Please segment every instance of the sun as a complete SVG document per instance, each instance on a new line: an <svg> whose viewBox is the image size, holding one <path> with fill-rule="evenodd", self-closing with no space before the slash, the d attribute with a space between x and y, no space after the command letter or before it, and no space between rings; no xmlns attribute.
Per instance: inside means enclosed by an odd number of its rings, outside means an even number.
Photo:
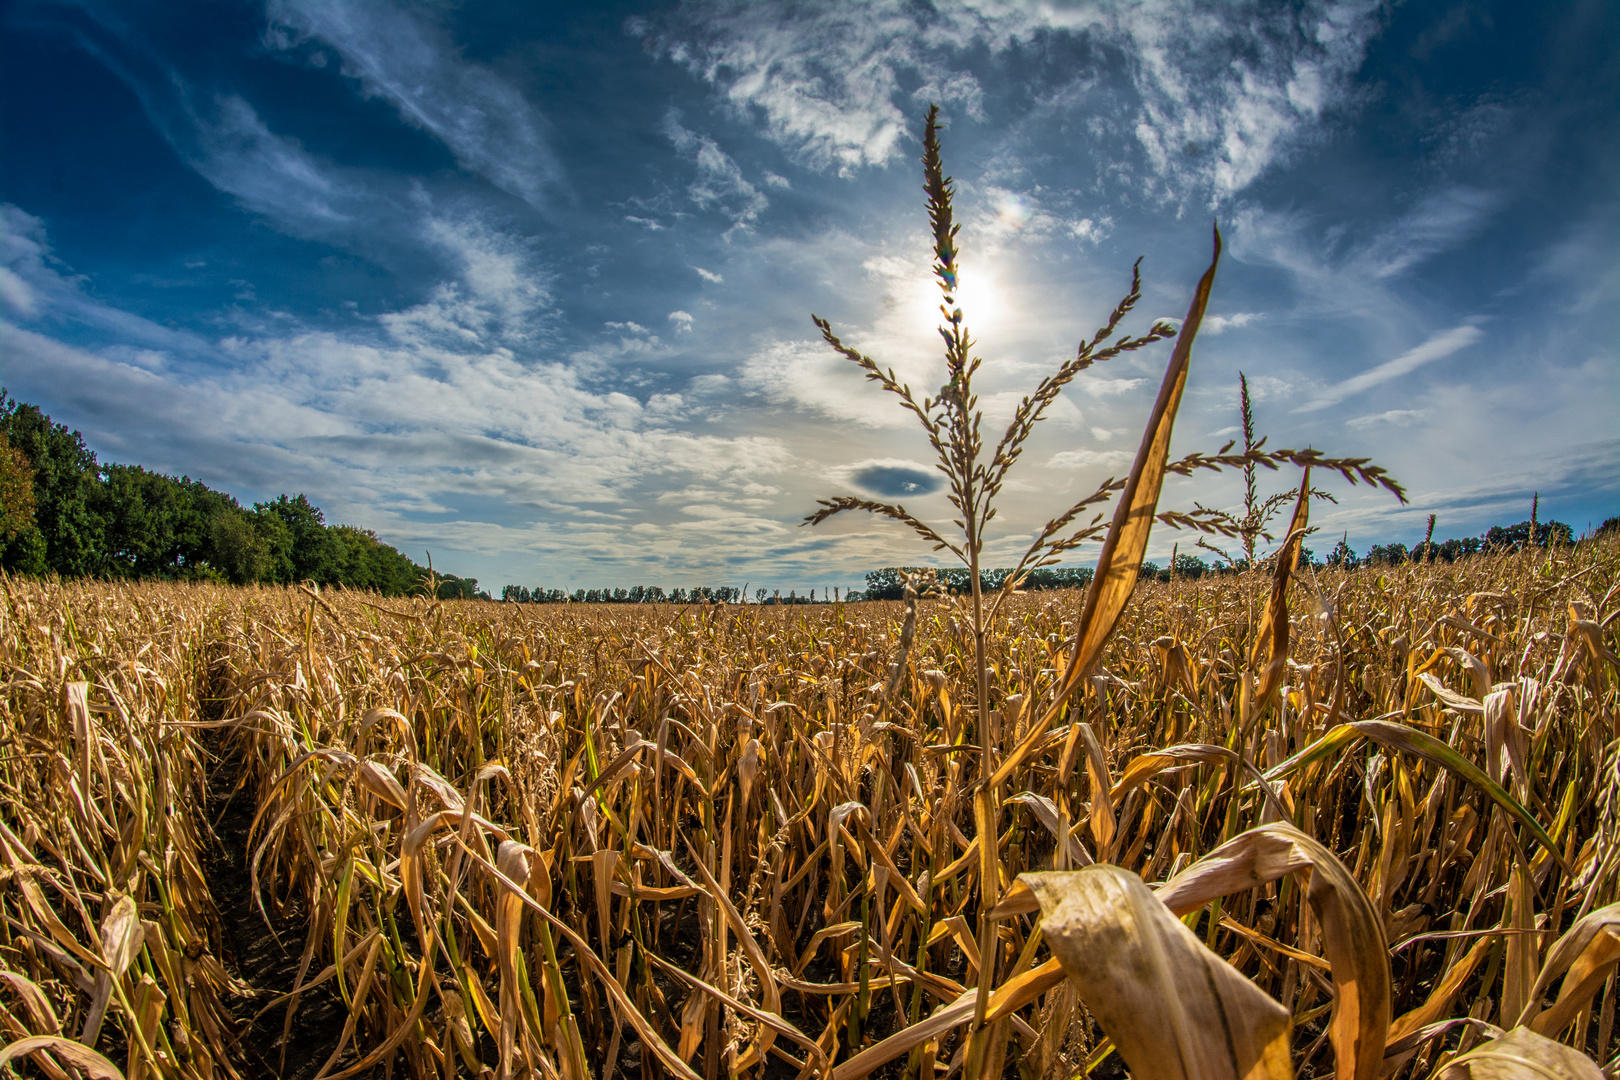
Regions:
<svg viewBox="0 0 1620 1080"><path fill-rule="evenodd" d="M1006 311L1003 292L993 273L974 266L966 266L958 271L956 290L952 294L952 307L960 311L974 341L990 341L1003 323ZM931 327L940 325L944 319L940 309L944 304L944 297L935 281L923 281L913 294L910 306L917 322Z"/></svg>

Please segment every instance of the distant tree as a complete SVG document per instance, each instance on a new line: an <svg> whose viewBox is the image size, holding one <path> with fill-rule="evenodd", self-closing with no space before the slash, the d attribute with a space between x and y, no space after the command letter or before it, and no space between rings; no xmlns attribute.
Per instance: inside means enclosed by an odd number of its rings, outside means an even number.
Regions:
<svg viewBox="0 0 1620 1080"><path fill-rule="evenodd" d="M234 498L188 477L175 478L132 465L100 464L79 435L54 422L37 408L0 392L0 566L13 572L140 579L203 579L246 583L254 581L296 582L303 579L396 595L421 589L422 569L368 530L326 525L323 513L304 496L282 497L245 512Z"/></svg>
<svg viewBox="0 0 1620 1080"><path fill-rule="evenodd" d="M0 388L0 431L8 445L21 452L33 469L34 519L39 538L35 539L25 530L8 543L1 561L6 569L36 573L53 571L67 578L93 574L102 569L101 520L89 503L97 479L95 455L86 446L80 433L53 422L38 407L17 401Z"/></svg>
<svg viewBox="0 0 1620 1080"><path fill-rule="evenodd" d="M91 488L89 503L101 520L102 556L99 573L118 578L180 577L185 569L180 548L182 533L186 531L193 509L189 493L174 478L148 471L139 466L108 465L101 468L101 482Z"/></svg>
<svg viewBox="0 0 1620 1080"><path fill-rule="evenodd" d="M1202 559L1191 555L1177 554L1173 560L1174 575L1182 578L1196 580L1210 572L1210 566Z"/></svg>
<svg viewBox="0 0 1620 1080"><path fill-rule="evenodd" d="M1570 544L1574 542L1574 532L1570 526L1554 519L1539 523L1529 519L1510 526L1495 526L1489 529L1483 538L1485 547L1507 550L1518 550L1528 545L1545 546L1552 544Z"/></svg>
<svg viewBox="0 0 1620 1080"><path fill-rule="evenodd" d="M214 557L210 561L231 583L240 585L267 580L271 565L269 547L249 515L239 510L226 509L216 514L210 525L210 541Z"/></svg>
<svg viewBox="0 0 1620 1080"><path fill-rule="evenodd" d="M903 575L920 573L935 574L934 568L912 567L888 567L867 573L865 596L869 599L897 600L903 598ZM969 571L964 568L951 568L940 575L947 587L953 592L969 590Z"/></svg>
<svg viewBox="0 0 1620 1080"><path fill-rule="evenodd" d="M274 501L255 504L255 512L281 528L268 537L271 547L274 580L285 585L308 580L323 584L339 582L341 577L341 551L326 529L324 514L302 494L291 499L284 494Z"/></svg>
<svg viewBox="0 0 1620 1080"><path fill-rule="evenodd" d="M36 531L35 521L34 470L28 457L19 449L11 445L0 432L0 543L8 543L27 532Z"/></svg>
<svg viewBox="0 0 1620 1080"><path fill-rule="evenodd" d="M423 570L396 549L380 540L374 532L346 525L327 527L328 548L334 559L330 568L336 575L329 580L344 587L374 591L386 596L398 596L421 592Z"/></svg>
<svg viewBox="0 0 1620 1080"><path fill-rule="evenodd" d="M767 590L764 588L758 588L755 593L756 603L763 604L767 594Z"/></svg>
<svg viewBox="0 0 1620 1080"><path fill-rule="evenodd" d="M1371 564L1399 565L1410 560L1410 554L1404 544L1396 542L1384 545L1376 545L1370 548L1364 562Z"/></svg>
<svg viewBox="0 0 1620 1080"><path fill-rule="evenodd" d="M1452 562L1460 558L1476 554L1482 549L1483 543L1479 537L1466 537L1449 539L1436 545L1435 549L1437 557L1446 562Z"/></svg>
<svg viewBox="0 0 1620 1080"><path fill-rule="evenodd" d="M461 578L450 574L441 578L437 590L437 598L443 600L466 599L489 599L488 593L479 593L476 578Z"/></svg>
<svg viewBox="0 0 1620 1080"><path fill-rule="evenodd" d="M1022 586L1023 590L1032 591L1053 589L1080 588L1087 586L1093 577L1093 569L1089 567L1043 567L1029 572Z"/></svg>

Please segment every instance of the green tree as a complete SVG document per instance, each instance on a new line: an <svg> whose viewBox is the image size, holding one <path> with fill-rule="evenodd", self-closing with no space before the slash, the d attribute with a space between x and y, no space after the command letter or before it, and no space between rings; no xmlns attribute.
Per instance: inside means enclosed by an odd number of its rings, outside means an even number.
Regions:
<svg viewBox="0 0 1620 1080"><path fill-rule="evenodd" d="M6 569L30 572L55 572L67 577L97 573L102 559L101 521L89 503L97 479L95 455L85 445L80 434L54 422L35 406L17 401L0 388L0 431L8 445L20 451L33 466L34 519L39 538L31 540L26 532L9 542L0 561Z"/></svg>
<svg viewBox="0 0 1620 1080"><path fill-rule="evenodd" d="M243 585L269 579L272 563L269 545L248 514L238 508L221 510L211 519L209 542L212 556L206 562L223 574L232 584Z"/></svg>
<svg viewBox="0 0 1620 1080"><path fill-rule="evenodd" d="M13 572L140 579L150 578L227 580L240 584L262 581L290 584L306 580L397 595L423 591L424 569L365 529L327 525L323 513L302 494L261 503L248 512L233 497L188 477L176 478L131 465L99 464L79 434L55 423L36 406L17 401L0 389L0 567Z"/></svg>
<svg viewBox="0 0 1620 1080"><path fill-rule="evenodd" d="M424 570L394 548L382 542L372 531L344 525L327 528L328 539L336 555L337 582L345 587L372 590L387 596L397 596L419 591Z"/></svg>
<svg viewBox="0 0 1620 1080"><path fill-rule="evenodd" d="M340 584L342 550L328 533L323 512L301 494L292 499L284 494L273 501L255 504L255 514L265 519L267 542L270 548L272 564L272 580L282 584L311 580L323 584Z"/></svg>
<svg viewBox="0 0 1620 1080"><path fill-rule="evenodd" d="M100 483L92 485L89 502L101 522L102 549L99 572L112 578L181 577L180 533L192 511L190 494L174 478L148 471L139 466L107 465L101 469Z"/></svg>
<svg viewBox="0 0 1620 1080"><path fill-rule="evenodd" d="M473 578L460 578L453 575L446 575L440 579L437 592L437 598L442 600L455 599L488 599L487 594L481 594L477 588L477 580Z"/></svg>
<svg viewBox="0 0 1620 1080"><path fill-rule="evenodd" d="M0 430L0 565L15 572L37 575L47 572L45 541L35 521L34 469L31 462L23 451L6 441L4 432Z"/></svg>
<svg viewBox="0 0 1620 1080"><path fill-rule="evenodd" d="M0 541L8 542L24 533L35 529L34 515L35 507L32 463L22 451L10 445L0 432Z"/></svg>

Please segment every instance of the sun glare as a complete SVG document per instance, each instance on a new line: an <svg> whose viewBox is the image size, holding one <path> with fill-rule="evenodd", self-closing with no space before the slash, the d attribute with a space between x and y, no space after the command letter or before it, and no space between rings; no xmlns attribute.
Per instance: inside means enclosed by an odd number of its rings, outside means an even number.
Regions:
<svg viewBox="0 0 1620 1080"><path fill-rule="evenodd" d="M966 324L974 340L990 343L997 329L1003 322L1004 308L1003 293L993 275L968 265L959 272L956 291L952 295L955 308L961 310ZM941 312L943 297L936 283L928 280L915 289L911 306L916 310L915 318L918 323L932 327L940 325L944 317Z"/></svg>

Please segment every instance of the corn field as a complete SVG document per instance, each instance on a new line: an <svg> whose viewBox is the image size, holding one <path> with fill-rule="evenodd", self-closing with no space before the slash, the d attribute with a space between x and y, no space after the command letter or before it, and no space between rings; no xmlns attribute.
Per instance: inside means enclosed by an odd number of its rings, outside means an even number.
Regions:
<svg viewBox="0 0 1620 1080"><path fill-rule="evenodd" d="M1218 1080L1611 1077L1620 928L1619 545L1614 538L1394 568L1313 573L1299 565L1317 473L1406 494L1368 459L1266 447L1245 427L1244 451L1167 457L1196 335L1216 277L1221 237L1183 320L1131 336L1120 329L1141 296L1139 272L1105 324L1019 403L1001 440L987 446L973 379L981 364L958 300L958 231L931 107L923 156L947 380L924 398L816 319L825 340L914 417L936 454L958 530L852 495L824 500L807 524L858 511L898 523L966 566L969 595L944 597L928 574L907 575L904 601L795 607L550 606L397 600L320 590L49 583L1 578L0 839L0 1065L25 1059L40 1075L147 1078L437 1076L819 1080L1064 1080L1084 1076ZM981 561L998 494L1045 410L1086 369L1173 337L1176 342L1132 469L1046 522L1000 590L984 591ZM1150 585L1137 579L1154 522L1255 542L1287 493L1255 504L1256 469L1303 468L1283 543L1244 573ZM1243 469L1248 512L1160 510L1165 475ZM1096 572L1085 592L1019 594L1019 580L1098 539Z"/></svg>
<svg viewBox="0 0 1620 1080"><path fill-rule="evenodd" d="M1082 594L1012 595L988 636L990 776L983 773L973 640L949 598L791 608L555 607L391 600L332 591L4 581L0 793L0 1014L12 1058L46 1076L211 1077L303 1075L626 1077L1101 1076L1593 1076L1614 1055L1615 969L1620 956L1620 768L1615 745L1620 547L1611 541L1454 563L1296 575L1275 694L1257 701L1272 656L1256 646L1275 587L1268 572L1138 586L1098 665L1044 732L1028 706L1060 679ZM244 940L282 958L269 966L243 958ZM1523 1059L1548 1072L1487 1071Z"/></svg>

